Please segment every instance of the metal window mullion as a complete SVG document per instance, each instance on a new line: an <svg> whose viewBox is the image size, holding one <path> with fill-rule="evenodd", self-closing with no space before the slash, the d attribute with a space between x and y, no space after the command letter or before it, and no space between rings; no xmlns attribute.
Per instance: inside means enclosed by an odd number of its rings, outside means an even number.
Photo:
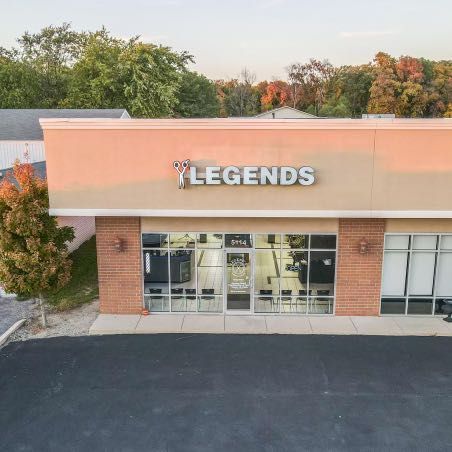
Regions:
<svg viewBox="0 0 452 452"><path fill-rule="evenodd" d="M410 292L411 286L410 288L411 266L412 254L412 250L414 239L414 234L411 234L410 237L409 241L408 260L406 274L406 280L405 287L406 291L405 298L405 315L408 315L408 300Z"/></svg>
<svg viewBox="0 0 452 452"><path fill-rule="evenodd" d="M251 248L249 255L249 258L251 267L251 271L250 292L251 300L250 312L254 314L255 312L255 305L254 300L255 302L254 289L255 267L255 249ZM254 234L251 234L253 240L253 244L255 244L255 239Z"/></svg>
<svg viewBox="0 0 452 452"><path fill-rule="evenodd" d="M197 314L199 312L198 291L198 261L199 261L198 257L197 236L200 233L195 233L195 245L194 252L195 272L195 292L196 310ZM185 293L185 295L187 301L187 297Z"/></svg>
<svg viewBox="0 0 452 452"><path fill-rule="evenodd" d="M227 310L227 253L225 243L225 233L222 233L222 260L221 258L223 268L222 287L223 285L222 296L222 305L223 305L222 309L224 314L226 314Z"/></svg>
<svg viewBox="0 0 452 452"><path fill-rule="evenodd" d="M173 312L172 309L172 301L171 290L172 286L171 275L171 258L170 239L170 234L168 233L167 253L168 259L168 264L167 262L168 268L168 287L169 293L168 291L169 305L169 312ZM163 303L164 297L162 297L162 312L163 310Z"/></svg>
<svg viewBox="0 0 452 452"><path fill-rule="evenodd" d="M442 238L443 234L438 234L437 237L437 243L436 256L434 273L433 286L433 291L432 316L434 316L435 312L436 305L437 277L439 270L440 262L440 258L441 254L440 253Z"/></svg>
<svg viewBox="0 0 452 452"><path fill-rule="evenodd" d="M307 279L306 283L307 299L307 314L308 316L311 312L311 302L312 302L310 294L310 277L311 257L311 235L313 234L309 234L307 254L308 254L307 265Z"/></svg>
<svg viewBox="0 0 452 452"><path fill-rule="evenodd" d="M279 250L279 261L278 259L279 267L279 275L280 275L278 279L279 293L279 306L278 313L281 314L282 310L282 259L282 234L279 234L280 243Z"/></svg>

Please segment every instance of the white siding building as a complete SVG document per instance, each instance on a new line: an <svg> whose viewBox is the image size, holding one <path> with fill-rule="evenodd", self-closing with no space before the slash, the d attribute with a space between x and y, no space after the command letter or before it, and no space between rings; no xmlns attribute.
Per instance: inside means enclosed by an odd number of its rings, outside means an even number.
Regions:
<svg viewBox="0 0 452 452"><path fill-rule="evenodd" d="M309 119L316 118L316 116L288 106L284 106L279 108L273 109L262 113L255 116L255 118L264 119Z"/></svg>

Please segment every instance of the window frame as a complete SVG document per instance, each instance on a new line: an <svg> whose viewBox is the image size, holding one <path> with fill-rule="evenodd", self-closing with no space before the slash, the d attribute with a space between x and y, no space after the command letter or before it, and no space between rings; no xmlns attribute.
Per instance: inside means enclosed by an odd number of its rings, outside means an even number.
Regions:
<svg viewBox="0 0 452 452"><path fill-rule="evenodd" d="M143 307L147 307L147 298L151 295L145 293L144 269L144 251L162 251L167 252L168 278L168 294L162 294L168 297L169 311L153 311L154 314L167 314L171 313L182 314L227 314L225 284L226 286L226 274L224 260L225 252L243 249L251 254L252 262L252 269L251 308L249 312L239 312L244 315L291 315L330 316L335 315L336 304L337 278L338 232L249 232L245 233L241 232L197 231L147 231L140 231L141 243L141 252L142 264L141 269L143 281L142 287L143 291ZM171 294L171 255L172 251L191 251L195 253L195 284L196 310L190 311L174 311L172 305L172 297L181 295ZM283 277L281 273L283 262L283 251L298 251L307 253L308 262L306 290L306 296L290 295L291 299L306 298L306 312L282 312L282 297L289 297L283 293ZM198 252L209 250L222 252L222 293L214 296L221 296L222 302L222 307L221 311L210 312L199 309L200 299L203 295L198 291ZM269 252L273 250L279 250L278 263L280 267L280 273L278 281L279 291L272 297L278 297L278 303L279 307L277 312L255 312L255 301L259 296L255 292L256 252ZM334 267L333 295L309 295L310 284L311 251L318 252L334 252ZM251 235L252 247L234 248L226 247L225 237L228 233L236 235L247 234ZM198 247L198 238L199 234L222 234L222 246L214 248ZM189 248L185 247L171 248L171 236L177 234L186 234L195 235L195 246ZM157 248L143 246L143 234L167 234L166 246ZM308 237L308 246L304 248L291 248L283 247L284 237L288 235L304 235ZM311 248L311 237L316 235L325 236L332 236L336 238L335 248ZM257 248L257 235L279 235L279 248ZM324 313L312 312L311 305L317 298L328 299L330 313ZM332 304L331 309L330 300Z"/></svg>
<svg viewBox="0 0 452 452"><path fill-rule="evenodd" d="M383 260L381 280L380 309L380 315L385 316L400 316L400 315L417 317L426 316L433 317L435 316L437 300L441 300L448 297L437 295L437 277L439 272L440 258L440 254L452 254L452 249L442 249L442 239L446 236L452 236L452 233L424 232L389 232L384 234ZM401 252L407 253L407 265L405 279L405 292L403 296L383 296L384 261L386 254ZM435 260L433 273L432 292L432 296L420 295L410 295L410 273L412 266L412 257L414 253L421 254L423 253L435 255ZM423 300L432 300L432 306L430 314L419 314L409 313L409 302L414 299ZM403 313L396 314L386 313L382 313L382 304L384 299L391 300L396 300L403 299L405 304ZM418 249L414 248L414 240L416 236L436 236L436 249ZM408 236L409 240L408 248L404 249L386 248L387 236Z"/></svg>

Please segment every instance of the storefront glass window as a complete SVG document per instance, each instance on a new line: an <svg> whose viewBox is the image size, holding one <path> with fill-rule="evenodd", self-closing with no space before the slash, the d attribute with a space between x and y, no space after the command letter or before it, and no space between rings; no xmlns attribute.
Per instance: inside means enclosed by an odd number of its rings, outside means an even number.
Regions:
<svg viewBox="0 0 452 452"><path fill-rule="evenodd" d="M336 247L336 236L334 235L312 235L311 237L311 241L310 248L313 249L335 249Z"/></svg>
<svg viewBox="0 0 452 452"><path fill-rule="evenodd" d="M255 237L255 248L260 249L280 249L281 241L281 235L279 234L256 234Z"/></svg>
<svg viewBox="0 0 452 452"><path fill-rule="evenodd" d="M452 234L386 234L385 239L385 247L383 267L381 311L382 314L398 314L423 315L442 314L441 307L444 303L444 299L452 298Z"/></svg>
<svg viewBox="0 0 452 452"><path fill-rule="evenodd" d="M223 234L219 233L203 233L199 234L196 234L196 244L197 248L207 249L212 248L222 248L223 244Z"/></svg>
<svg viewBox="0 0 452 452"><path fill-rule="evenodd" d="M254 282L255 306L255 312L279 312L279 293L280 289L279 285L280 279L280 250L278 245L278 249L272 250L256 250L255 255ZM257 243L258 238L255 239Z"/></svg>
<svg viewBox="0 0 452 452"><path fill-rule="evenodd" d="M282 248L299 249L305 249L309 248L309 235L303 234L284 234L282 237Z"/></svg>
<svg viewBox="0 0 452 452"><path fill-rule="evenodd" d="M225 234L225 247L228 248L250 248L253 246L252 241L252 234Z"/></svg>
<svg viewBox="0 0 452 452"><path fill-rule="evenodd" d="M168 237L168 234L154 233L150 233L146 234L142 234L142 242L143 248L163 248L167 247L168 243L167 241Z"/></svg>
<svg viewBox="0 0 452 452"><path fill-rule="evenodd" d="M182 232L174 233L152 233L142 234L143 254L144 301L146 307L153 312L214 312L237 311L280 314L333 314L336 250L336 237L333 233L324 235L263 233L255 234Z"/></svg>
<svg viewBox="0 0 452 452"><path fill-rule="evenodd" d="M197 288L199 311L206 312L223 312L223 251L219 249L210 249L206 250L197 250Z"/></svg>
<svg viewBox="0 0 452 452"><path fill-rule="evenodd" d="M195 243L196 237L194 233L171 233L170 236L170 240L169 247L172 248L185 248L183 249L195 248Z"/></svg>
<svg viewBox="0 0 452 452"><path fill-rule="evenodd" d="M168 252L164 250L152 249L154 250L143 250L143 259L144 273L143 277L144 281L144 291L145 301L149 310L156 311L169 311L169 280L168 276L169 268Z"/></svg>
<svg viewBox="0 0 452 452"><path fill-rule="evenodd" d="M308 286L308 251L292 249L294 250L283 250L281 262L281 313L304 312L307 306Z"/></svg>
<svg viewBox="0 0 452 452"><path fill-rule="evenodd" d="M197 306L196 297L192 297L196 292L196 275L195 254L194 250L172 250L170 253L170 275L171 285L170 289L171 297L171 310L176 312L185 311L197 311Z"/></svg>

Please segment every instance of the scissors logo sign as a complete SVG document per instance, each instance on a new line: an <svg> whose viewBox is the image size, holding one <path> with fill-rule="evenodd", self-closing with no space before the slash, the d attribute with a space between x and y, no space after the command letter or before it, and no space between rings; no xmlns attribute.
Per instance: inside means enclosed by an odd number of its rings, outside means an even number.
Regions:
<svg viewBox="0 0 452 452"><path fill-rule="evenodd" d="M185 181L184 176L187 169L189 167L190 161L191 160L187 159L181 162L177 161L173 161L173 166L179 175L178 184L178 188L180 189L184 189L185 187Z"/></svg>

